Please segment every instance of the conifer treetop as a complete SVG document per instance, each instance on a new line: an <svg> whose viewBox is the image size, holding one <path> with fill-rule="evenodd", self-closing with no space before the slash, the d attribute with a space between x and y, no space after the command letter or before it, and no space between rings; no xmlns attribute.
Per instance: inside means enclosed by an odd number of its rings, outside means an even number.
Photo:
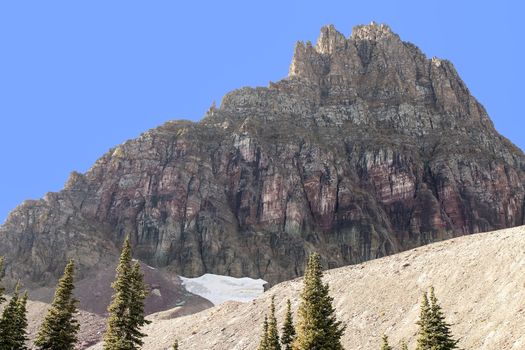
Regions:
<svg viewBox="0 0 525 350"><path fill-rule="evenodd" d="M333 306L333 299L329 294L329 286L322 282L323 273L319 254L314 253L309 257L304 278L304 285L301 295L301 303L299 307L298 314L297 336L291 349L298 350L323 349L324 350L342 350L341 338L345 328L341 322L336 320L335 310Z"/></svg>
<svg viewBox="0 0 525 350"><path fill-rule="evenodd" d="M268 318L266 314L265 313L260 339L258 350L268 350Z"/></svg>
<svg viewBox="0 0 525 350"><path fill-rule="evenodd" d="M147 293L147 288L143 280L143 274L137 261L132 267L132 251L129 235L124 242L116 271L116 277L112 285L114 292L111 303L108 308L109 316L107 323L107 328L104 337L104 350L130 350L139 349L142 344L142 339L145 335L140 331L141 327L148 323L144 317L144 303Z"/></svg>
<svg viewBox="0 0 525 350"><path fill-rule="evenodd" d="M287 301L287 306L284 323L282 329L281 343L282 343L284 350L292 350L292 344L296 336L295 328L293 322L293 317L291 309L291 302L289 298Z"/></svg>
<svg viewBox="0 0 525 350"><path fill-rule="evenodd" d="M75 264L73 260L69 260L64 270L64 272L58 283L51 306L46 315L37 335L35 342L37 349L43 350L50 349L73 350L78 339L78 333L80 326L75 316L78 312L77 307L78 301L74 296L74 278Z"/></svg>
<svg viewBox="0 0 525 350"><path fill-rule="evenodd" d="M430 287L430 299L425 291L423 295L420 312L420 318L418 322L419 328L417 343L417 350L448 350L457 349L458 341L454 339L451 333L450 326L446 321L442 310L435 295L434 287Z"/></svg>
<svg viewBox="0 0 525 350"><path fill-rule="evenodd" d="M26 350L27 348L25 344L27 340L27 324L26 311L27 293L24 293L24 295L20 296L20 282L18 281L16 285L14 293L3 311L0 321L0 349L4 349L9 350L13 349L20 350Z"/></svg>
<svg viewBox="0 0 525 350"><path fill-rule="evenodd" d="M267 342L267 350L281 350L279 337L278 330L277 322L275 314L275 298L273 295L271 298L270 311L268 319Z"/></svg>
<svg viewBox="0 0 525 350"><path fill-rule="evenodd" d="M387 335L383 335L382 339L382 343L381 350L393 350L393 349L389 344Z"/></svg>

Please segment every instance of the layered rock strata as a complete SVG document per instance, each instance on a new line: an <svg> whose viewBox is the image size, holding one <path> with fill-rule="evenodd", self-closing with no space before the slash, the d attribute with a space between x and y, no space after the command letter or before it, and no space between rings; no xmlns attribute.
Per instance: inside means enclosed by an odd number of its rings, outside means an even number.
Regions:
<svg viewBox="0 0 525 350"><path fill-rule="evenodd" d="M355 27L348 39L332 26L323 27L317 44L297 42L287 78L266 87L238 89L226 95L219 108L212 106L200 122L171 121L107 152L84 174L72 173L63 190L36 201L27 201L14 210L0 229L0 254L8 257L7 277L39 285L55 280L69 257L76 257L82 275L108 262L126 235L131 236L137 257L152 266L166 267L183 276L197 276L205 273L262 278L272 283L302 275L305 257L312 251L320 252L328 268L357 263L446 238L524 224L525 162L524 153L496 131L483 106L471 95L450 61L435 58L429 59L414 45L401 40L388 26L374 24Z"/></svg>

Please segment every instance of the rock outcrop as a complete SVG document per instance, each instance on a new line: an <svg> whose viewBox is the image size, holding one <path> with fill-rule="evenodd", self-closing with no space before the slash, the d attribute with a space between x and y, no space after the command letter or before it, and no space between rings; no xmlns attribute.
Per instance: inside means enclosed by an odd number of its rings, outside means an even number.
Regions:
<svg viewBox="0 0 525 350"><path fill-rule="evenodd" d="M373 24L356 27L347 39L332 26L323 27L317 44L297 43L288 77L267 87L243 88L227 94L219 107L212 106L200 122L171 121L109 151L84 174L72 173L63 190L36 201L27 201L14 210L0 229L0 254L7 256L7 277L40 286L56 279L69 257L77 258L81 275L108 263L127 234L132 238L136 257L153 266L166 267L183 276L196 276L205 273L262 278L273 283L301 275L305 258L310 251L319 251L328 267L336 267L376 258L446 238L524 224L525 160L524 153L497 132L482 105L473 97L449 61L436 58L428 59L415 45L402 41L388 26Z"/></svg>

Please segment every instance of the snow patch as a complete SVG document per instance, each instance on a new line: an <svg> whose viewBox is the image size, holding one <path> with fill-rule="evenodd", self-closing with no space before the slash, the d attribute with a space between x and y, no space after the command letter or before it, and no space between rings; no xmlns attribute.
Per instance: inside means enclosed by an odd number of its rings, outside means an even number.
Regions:
<svg viewBox="0 0 525 350"><path fill-rule="evenodd" d="M267 282L261 279L254 279L246 277L240 278L211 274L205 274L196 278L180 277L186 290L209 300L216 306L226 301L230 301L249 302L253 300L264 292L264 286Z"/></svg>

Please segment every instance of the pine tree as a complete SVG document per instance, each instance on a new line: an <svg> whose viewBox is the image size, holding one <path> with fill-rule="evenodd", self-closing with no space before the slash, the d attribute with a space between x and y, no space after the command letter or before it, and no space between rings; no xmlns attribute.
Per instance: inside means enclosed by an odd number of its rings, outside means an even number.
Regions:
<svg viewBox="0 0 525 350"><path fill-rule="evenodd" d="M27 328L28 324L27 317L27 307L28 293L29 292L25 291L21 298L18 299L17 308L17 316L15 321L16 327L16 331L14 339L18 349L22 350L27 349L26 345L25 345L28 340L27 333Z"/></svg>
<svg viewBox="0 0 525 350"><path fill-rule="evenodd" d="M423 295L422 300L420 306L420 315L419 319L416 323L419 327L418 335L417 344L416 350L426 350L431 348L432 344L430 325L431 312L427 294L426 291Z"/></svg>
<svg viewBox="0 0 525 350"><path fill-rule="evenodd" d="M446 321L444 315L435 295L433 286L430 290L430 303L426 292L422 301L421 308L420 319L417 323L420 327L418 340L417 343L417 350L446 350L457 349L457 345L458 341L453 339L450 329L450 325Z"/></svg>
<svg viewBox="0 0 525 350"><path fill-rule="evenodd" d="M342 350L341 338L345 328L340 321L337 321L334 308L332 304L333 300L329 295L329 285L323 284L322 279L323 274L319 254L312 254L308 261L304 278L304 286L301 295L302 300L298 312L297 336L292 347L295 350L308 350L312 349L335 350Z"/></svg>
<svg viewBox="0 0 525 350"><path fill-rule="evenodd" d="M382 343L381 350L393 350L393 348L389 345L388 341L388 337L385 335L383 335L382 339Z"/></svg>
<svg viewBox="0 0 525 350"><path fill-rule="evenodd" d="M14 349L15 338L15 334L16 330L13 320L16 319L19 294L18 287L18 283L14 293L2 313L0 320L0 350L7 350Z"/></svg>
<svg viewBox="0 0 525 350"><path fill-rule="evenodd" d="M273 295L271 299L270 312L268 321L267 340L267 350L281 350L278 331L277 322L275 314L275 305L274 298Z"/></svg>
<svg viewBox="0 0 525 350"><path fill-rule="evenodd" d="M430 289L430 313L431 317L430 322L430 327L432 334L433 342L433 346L432 350L441 350L458 349L457 345L458 341L453 338L450 329L450 324L446 323L445 317L435 295L434 289L432 286Z"/></svg>
<svg viewBox="0 0 525 350"><path fill-rule="evenodd" d="M15 349L20 350L26 350L27 330L26 332L27 324L26 312L27 292L21 298L19 294L20 287L20 283L17 283L14 293L11 299L10 299L3 312L0 321L0 350L11 350Z"/></svg>
<svg viewBox="0 0 525 350"><path fill-rule="evenodd" d="M176 339L173 344L172 347L173 350L179 350L179 344L177 339Z"/></svg>
<svg viewBox="0 0 525 350"><path fill-rule="evenodd" d="M138 263L132 266L132 252L129 237L127 237L124 243L116 271L116 277L112 285L114 292L111 303L108 308L109 315L107 327L104 337L103 350L132 350L140 348L144 334L140 332L140 328L148 322L144 318L144 300L146 296L146 287L143 281L143 276Z"/></svg>
<svg viewBox="0 0 525 350"><path fill-rule="evenodd" d="M267 315L265 315L263 324L263 328L261 333L260 340L258 348L258 350L268 350L268 320Z"/></svg>
<svg viewBox="0 0 525 350"><path fill-rule="evenodd" d="M141 327L152 322L145 319L144 312L144 301L147 295L147 287L144 282L143 275L141 271L139 262L135 262L132 268L130 277L131 285L131 294L129 308L130 322L130 326L129 326L133 343L135 344L136 348L140 348L143 344L142 338L146 335L140 331Z"/></svg>
<svg viewBox="0 0 525 350"><path fill-rule="evenodd" d="M296 334L295 329L293 323L293 318L291 308L291 303L289 299L287 301L287 308L284 323L282 329L282 334L281 341L284 350L292 350L292 344L295 339Z"/></svg>
<svg viewBox="0 0 525 350"><path fill-rule="evenodd" d="M63 274L58 283L51 306L46 315L38 333L35 343L38 349L42 350L49 349L73 350L77 341L77 335L80 327L75 317L78 300L73 296L74 284L74 275L75 265L73 260L70 260L66 266Z"/></svg>
<svg viewBox="0 0 525 350"><path fill-rule="evenodd" d="M404 341L405 340L401 341L401 350L408 350L408 346L406 342Z"/></svg>

